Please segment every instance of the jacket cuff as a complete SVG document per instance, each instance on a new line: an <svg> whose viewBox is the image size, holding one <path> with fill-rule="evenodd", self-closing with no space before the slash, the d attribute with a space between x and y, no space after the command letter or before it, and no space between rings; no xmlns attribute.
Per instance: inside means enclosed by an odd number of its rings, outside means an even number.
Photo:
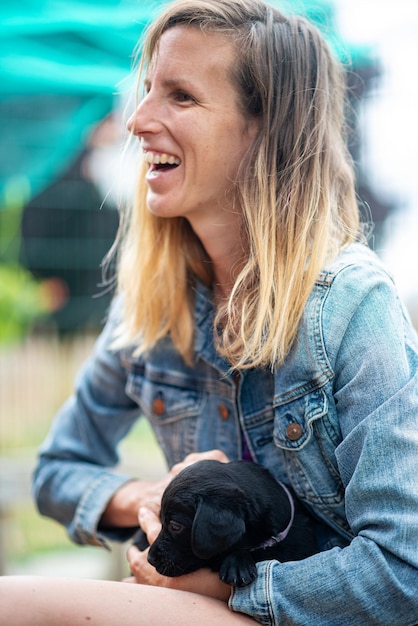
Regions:
<svg viewBox="0 0 418 626"><path fill-rule="evenodd" d="M72 522L68 529L68 533L74 542L80 544L87 544L104 547L110 549L107 541L114 541L123 542L129 539L133 534L137 528L121 528L99 529L99 523L103 513L114 494L121 486L135 479L129 476L108 472L100 473L99 477L91 482L88 486L79 502Z"/></svg>
<svg viewBox="0 0 418 626"><path fill-rule="evenodd" d="M266 626L272 626L274 623L274 617L271 606L268 600L271 595L269 589L271 577L271 568L274 562L269 561L257 563L257 578L250 584L244 587L234 587L228 603L229 608L233 611L246 614L254 618L257 622Z"/></svg>

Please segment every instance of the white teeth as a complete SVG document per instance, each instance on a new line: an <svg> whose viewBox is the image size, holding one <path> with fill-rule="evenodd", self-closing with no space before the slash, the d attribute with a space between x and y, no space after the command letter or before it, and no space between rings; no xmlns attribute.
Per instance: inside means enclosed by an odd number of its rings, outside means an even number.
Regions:
<svg viewBox="0 0 418 626"><path fill-rule="evenodd" d="M165 153L159 154L155 154L150 151L146 151L143 158L146 163L153 164L161 164L180 165L180 159L172 155L169 155Z"/></svg>

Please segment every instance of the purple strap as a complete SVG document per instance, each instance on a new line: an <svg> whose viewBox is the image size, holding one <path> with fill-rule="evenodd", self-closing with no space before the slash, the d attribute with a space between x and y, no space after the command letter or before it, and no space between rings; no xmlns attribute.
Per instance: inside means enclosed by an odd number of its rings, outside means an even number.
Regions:
<svg viewBox="0 0 418 626"><path fill-rule="evenodd" d="M279 543L284 540L287 536L290 530L294 520L295 509L294 505L294 501L292 496L289 490L283 482L278 481L279 485L283 488L288 497L290 505L291 511L290 520L286 528L275 536L268 539L255 549L264 548L270 547L277 543ZM246 441L244 434L242 434L242 459L248 462L252 462L253 460L251 453Z"/></svg>
<svg viewBox="0 0 418 626"><path fill-rule="evenodd" d="M256 548L255 549L265 548L270 547L274 545L283 541L287 537L293 523L294 519L295 510L293 498L286 485L279 481L278 481L280 485L286 493L288 497L291 509L290 520L286 528L275 536L269 538Z"/></svg>

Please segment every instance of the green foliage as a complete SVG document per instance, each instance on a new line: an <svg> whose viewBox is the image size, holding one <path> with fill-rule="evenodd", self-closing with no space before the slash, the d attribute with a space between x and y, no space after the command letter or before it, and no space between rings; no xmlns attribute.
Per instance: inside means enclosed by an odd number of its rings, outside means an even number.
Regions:
<svg viewBox="0 0 418 626"><path fill-rule="evenodd" d="M40 284L32 278L31 274L19 265L6 265L0 263L0 344L17 340L24 336L32 323L38 318L46 313L48 309L48 304Z"/></svg>

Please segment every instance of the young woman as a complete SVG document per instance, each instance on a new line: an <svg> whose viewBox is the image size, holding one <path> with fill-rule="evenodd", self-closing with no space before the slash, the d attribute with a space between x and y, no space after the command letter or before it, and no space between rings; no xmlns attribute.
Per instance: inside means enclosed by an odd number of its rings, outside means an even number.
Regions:
<svg viewBox="0 0 418 626"><path fill-rule="evenodd" d="M300 17L287 17L260 0L176 0L149 28L143 49L141 71L145 93L127 127L141 142L145 163L134 210L123 223L119 239L119 288L106 326L78 380L76 393L61 410L43 447L33 483L39 510L63 523L75 542L95 544L128 539L140 523L152 543L158 531L158 504L165 485L183 465L209 455L224 461L241 458L261 463L292 489L314 515L320 554L298 562L259 562L257 579L247 587L231 589L206 569L174 579L159 576L137 548L129 548L128 557L136 584L15 578L0 580L0 624L136 624L285 624L334 625L371 624L412 626L418 622L418 383L418 342L389 275L362 240L352 166L344 141L344 74L315 28ZM171 468L166 478L153 484L106 469L118 463L117 445L141 413L149 419Z"/></svg>

